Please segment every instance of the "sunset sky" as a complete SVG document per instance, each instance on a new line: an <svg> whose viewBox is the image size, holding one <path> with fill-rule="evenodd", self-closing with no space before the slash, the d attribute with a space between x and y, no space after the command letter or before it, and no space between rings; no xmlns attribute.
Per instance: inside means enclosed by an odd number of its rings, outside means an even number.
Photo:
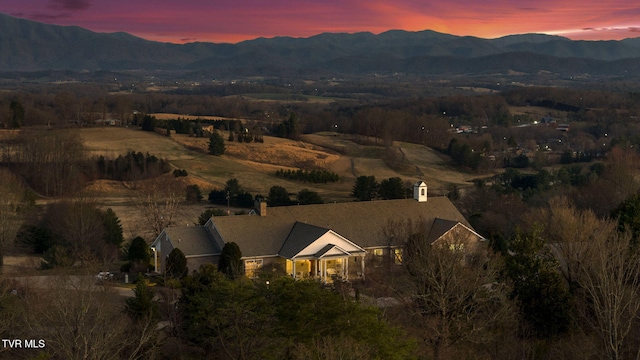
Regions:
<svg viewBox="0 0 640 360"><path fill-rule="evenodd" d="M219 43L226 42L233 43L254 38L280 36L307 37L326 32L341 32L352 33L366 31L377 34L391 29L412 31L431 30L451 34L493 38L511 34L542 33L565 36L577 40L609 40L640 36L640 2L628 0L523 0L517 1L495 0L308 0L61 0L0 0L0 12L12 16L57 25L76 25L97 32L112 32L123 31L142 38L165 42L181 43L198 41Z"/></svg>

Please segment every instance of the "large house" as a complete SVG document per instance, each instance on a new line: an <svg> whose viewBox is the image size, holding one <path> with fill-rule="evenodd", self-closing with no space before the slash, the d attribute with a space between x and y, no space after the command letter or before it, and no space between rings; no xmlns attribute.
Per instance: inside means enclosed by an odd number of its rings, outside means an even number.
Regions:
<svg viewBox="0 0 640 360"><path fill-rule="evenodd" d="M256 207L249 215L217 217L212 218L203 226L174 227L166 228L151 245L153 251L156 271L163 270L165 257L175 248L179 248L185 255L190 270L198 269L201 264L208 262L217 263L225 242L235 242L241 250L245 274L251 278L257 270L270 268L282 270L294 278L314 278L324 281L364 279L367 266L374 266L383 258L391 258L399 265L402 261L402 244L394 242L382 229L392 225L393 221L411 219L425 224L425 241L434 244L439 241L456 242L456 247L471 249L485 239L476 233L447 197L427 197L427 185L422 181L414 184L414 198L410 199L340 203L266 208L266 202L257 202Z"/></svg>

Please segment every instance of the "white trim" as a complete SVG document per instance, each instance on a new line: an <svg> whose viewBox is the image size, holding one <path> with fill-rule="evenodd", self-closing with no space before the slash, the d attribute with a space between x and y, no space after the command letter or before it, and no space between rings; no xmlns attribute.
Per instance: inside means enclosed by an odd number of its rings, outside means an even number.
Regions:
<svg viewBox="0 0 640 360"><path fill-rule="evenodd" d="M266 255L248 256L244 257L246 256L241 257L241 260L251 259L260 258L264 259L271 258L285 258L277 254L275 255Z"/></svg>
<svg viewBox="0 0 640 360"><path fill-rule="evenodd" d="M343 252L345 257L356 256L360 254L366 253L366 250L355 243L351 241L332 230L329 230L312 241L289 259L316 259L315 255L323 248L330 245L342 252ZM353 251L346 250L345 247L352 247ZM343 244L339 245L342 240ZM321 242L321 238L325 238ZM320 258L324 258L324 256L320 256ZM312 251L314 253L308 253Z"/></svg>
<svg viewBox="0 0 640 360"><path fill-rule="evenodd" d="M199 258L203 257L218 256L221 254L219 253L217 254L207 254L189 255L185 255L185 258L189 259L190 258Z"/></svg>
<svg viewBox="0 0 640 360"><path fill-rule="evenodd" d="M457 223L444 233L432 242L431 245L432 245L439 241L453 230L459 225L460 225L470 232L476 236L480 238L480 241L486 241L487 239L482 236L462 223L461 222L457 222Z"/></svg>
<svg viewBox="0 0 640 360"><path fill-rule="evenodd" d="M249 270L253 272L253 273L251 277L255 277L257 271L263 268L264 262L262 258L251 258L253 259L249 259L243 260L243 265L244 275L248 277L249 277L247 263L251 263L252 262L255 264L253 268Z"/></svg>

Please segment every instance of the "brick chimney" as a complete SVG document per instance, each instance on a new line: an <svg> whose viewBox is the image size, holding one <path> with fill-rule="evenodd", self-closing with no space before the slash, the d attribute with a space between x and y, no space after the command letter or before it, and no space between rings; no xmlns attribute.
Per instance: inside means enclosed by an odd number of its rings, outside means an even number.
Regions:
<svg viewBox="0 0 640 360"><path fill-rule="evenodd" d="M254 208L257 214L262 217L267 216L267 202L263 200L257 199L254 202Z"/></svg>

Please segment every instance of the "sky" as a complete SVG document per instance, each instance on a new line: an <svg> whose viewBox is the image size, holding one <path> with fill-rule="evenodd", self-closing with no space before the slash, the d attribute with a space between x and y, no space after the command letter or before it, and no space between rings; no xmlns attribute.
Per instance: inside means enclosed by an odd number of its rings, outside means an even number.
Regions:
<svg viewBox="0 0 640 360"><path fill-rule="evenodd" d="M575 40L617 40L640 36L640 2L635 0L383 0L0 0L0 12L12 16L57 25L75 25L97 32L125 32L149 40L176 43L199 42L232 43L263 37L269 38L278 36L307 37L327 32L338 33L370 32L377 34L390 30L422 31L429 30L455 35L494 38L512 34L539 33L565 36Z"/></svg>

